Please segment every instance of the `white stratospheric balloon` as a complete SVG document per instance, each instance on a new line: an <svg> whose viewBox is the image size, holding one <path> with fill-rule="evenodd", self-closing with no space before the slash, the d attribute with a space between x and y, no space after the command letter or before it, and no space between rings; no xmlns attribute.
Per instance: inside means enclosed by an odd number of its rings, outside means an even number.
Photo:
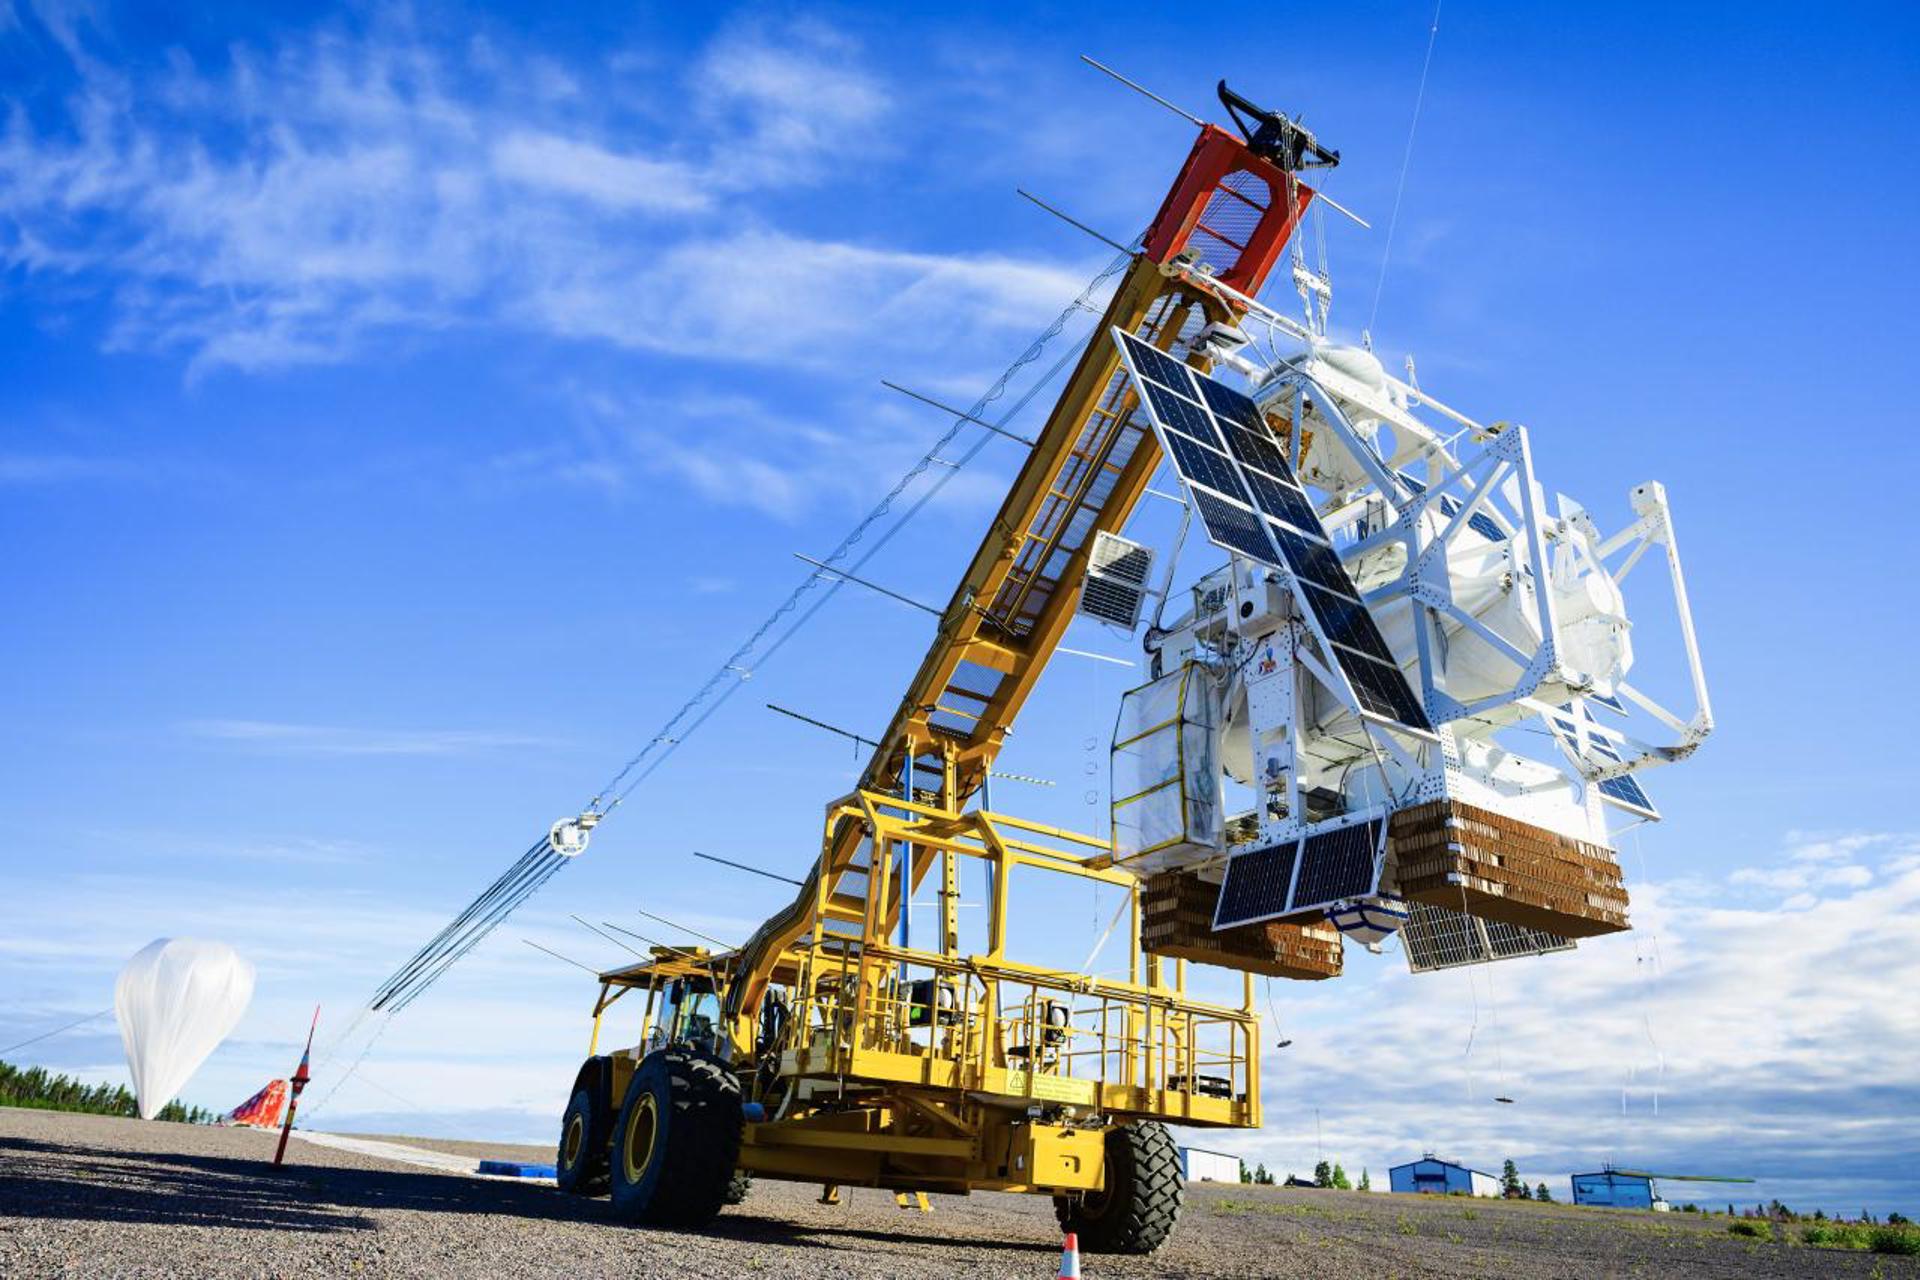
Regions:
<svg viewBox="0 0 1920 1280"><path fill-rule="evenodd" d="M228 1036L243 1015L253 994L254 967L227 944L210 940L158 938L127 961L115 984L115 1008L142 1119L150 1119L176 1096L213 1050Z"/></svg>

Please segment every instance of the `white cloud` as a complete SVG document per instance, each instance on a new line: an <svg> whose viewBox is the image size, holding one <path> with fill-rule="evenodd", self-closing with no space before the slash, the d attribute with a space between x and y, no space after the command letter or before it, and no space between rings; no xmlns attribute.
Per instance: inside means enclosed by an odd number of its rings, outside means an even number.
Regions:
<svg viewBox="0 0 1920 1280"><path fill-rule="evenodd" d="M75 56L75 90L61 103L13 101L0 142L0 261L43 283L102 288L113 303L112 347L188 351L195 370L336 361L356 355L378 334L421 338L456 325L497 325L637 348L725 358L825 364L862 342L937 344L955 335L1025 325L1078 282L1048 267L985 256L944 257L809 238L762 224L766 192L819 181L856 150L869 154L890 96L853 45L819 24L740 28L720 36L687 74L620 75L610 58L585 90L565 77L520 75L517 60L484 43L443 54L404 30L357 38L328 32L271 49L238 49L224 68L198 68L179 56L164 75L124 74ZM688 218L724 206L726 230Z"/></svg>
<svg viewBox="0 0 1920 1280"><path fill-rule="evenodd" d="M510 135L495 145L491 161L501 176L537 188L580 197L614 209L642 209L663 212L692 212L710 207L711 197L700 185L701 176L689 167L676 162L613 153L593 143L547 134L522 131Z"/></svg>
<svg viewBox="0 0 1920 1280"><path fill-rule="evenodd" d="M189 722L184 728L192 737L239 744L275 753L333 756L433 756L462 755L485 750L533 747L544 744L541 738L517 734L466 730L383 730L237 719L212 719Z"/></svg>

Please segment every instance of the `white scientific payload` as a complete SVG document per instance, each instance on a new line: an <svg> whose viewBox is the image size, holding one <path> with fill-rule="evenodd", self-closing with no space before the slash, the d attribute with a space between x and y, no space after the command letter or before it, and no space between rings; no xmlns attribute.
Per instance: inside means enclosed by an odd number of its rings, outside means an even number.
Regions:
<svg viewBox="0 0 1920 1280"><path fill-rule="evenodd" d="M1627 899L1611 824L1659 817L1636 773L1687 759L1714 727L1665 490L1651 481L1629 491L1630 521L1607 533L1583 505L1540 484L1526 427L1474 421L1385 369L1370 350L1330 343L1310 298L1306 326L1236 295L1275 342L1220 341L1214 325L1186 351L1246 376L1242 391L1119 329L1114 336L1137 394L1186 495L1187 515L1230 560L1199 578L1180 612L1170 570L1143 639L1153 681L1124 696L1113 749L1114 861L1148 878L1148 897L1187 919L1194 881L1218 887L1211 941L1263 961L1284 937L1248 926L1327 924L1369 949L1400 933L1415 971L1566 949L1574 939L1627 929ZM1624 584L1637 564L1665 562L1666 627L1637 647ZM1667 661L1642 680L1639 647ZM1636 610L1659 602L1657 592L1637 592Z"/></svg>

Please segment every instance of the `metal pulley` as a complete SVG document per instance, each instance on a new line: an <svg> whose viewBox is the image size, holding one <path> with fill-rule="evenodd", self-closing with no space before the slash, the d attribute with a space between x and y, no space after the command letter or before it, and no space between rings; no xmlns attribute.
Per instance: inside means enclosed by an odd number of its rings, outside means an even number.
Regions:
<svg viewBox="0 0 1920 1280"><path fill-rule="evenodd" d="M559 820L552 825L549 834L549 842L554 852L569 858L577 856L587 848L590 832L603 815L589 810L576 817Z"/></svg>

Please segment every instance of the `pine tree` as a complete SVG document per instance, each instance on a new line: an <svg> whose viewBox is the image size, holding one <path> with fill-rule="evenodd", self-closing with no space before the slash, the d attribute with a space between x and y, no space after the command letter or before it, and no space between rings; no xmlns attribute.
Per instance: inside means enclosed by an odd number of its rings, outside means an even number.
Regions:
<svg viewBox="0 0 1920 1280"><path fill-rule="evenodd" d="M1525 1198L1525 1188L1519 1176L1515 1162L1509 1158L1504 1162L1501 1182L1503 1196L1510 1199Z"/></svg>
<svg viewBox="0 0 1920 1280"><path fill-rule="evenodd" d="M1351 1190L1352 1186L1348 1176L1340 1164L1335 1162L1332 1169L1330 1185L1335 1189Z"/></svg>
<svg viewBox="0 0 1920 1280"><path fill-rule="evenodd" d="M1537 1186L1533 1197L1536 1201L1550 1203L1554 1200L1546 1182L1541 1182Z"/></svg>
<svg viewBox="0 0 1920 1280"><path fill-rule="evenodd" d="M1253 1180L1253 1173L1242 1159L1239 1164L1239 1181L1243 1184L1250 1184Z"/></svg>
<svg viewBox="0 0 1920 1280"><path fill-rule="evenodd" d="M1256 1166L1252 1181L1256 1184L1265 1185L1271 1184L1273 1180L1272 1176L1268 1172L1263 1162Z"/></svg>
<svg viewBox="0 0 1920 1280"><path fill-rule="evenodd" d="M1364 1166L1361 1178L1357 1186L1358 1190L1364 1192L1371 1192L1370 1173Z"/></svg>
<svg viewBox="0 0 1920 1280"><path fill-rule="evenodd" d="M1332 1169L1330 1163L1324 1159L1316 1164L1313 1176L1314 1187L1327 1188L1332 1186Z"/></svg>

